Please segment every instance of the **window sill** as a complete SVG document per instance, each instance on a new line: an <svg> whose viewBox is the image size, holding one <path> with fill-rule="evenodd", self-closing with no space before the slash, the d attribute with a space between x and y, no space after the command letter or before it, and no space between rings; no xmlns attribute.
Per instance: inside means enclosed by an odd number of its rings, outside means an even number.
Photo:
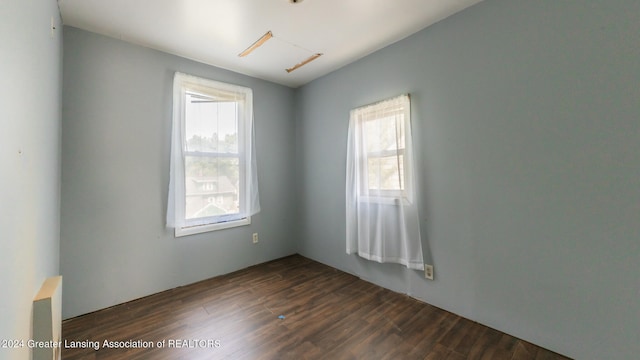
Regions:
<svg viewBox="0 0 640 360"><path fill-rule="evenodd" d="M358 199L359 202L364 203L378 204L382 205L397 206L405 206L413 204L408 198L404 197L398 198L400 197L387 197L379 196L381 197L367 196L363 196Z"/></svg>
<svg viewBox="0 0 640 360"><path fill-rule="evenodd" d="M243 226L251 224L251 218L247 217L242 219L224 222L211 224L199 225L180 228L175 228L175 237L180 237L202 233L220 230L236 227Z"/></svg>

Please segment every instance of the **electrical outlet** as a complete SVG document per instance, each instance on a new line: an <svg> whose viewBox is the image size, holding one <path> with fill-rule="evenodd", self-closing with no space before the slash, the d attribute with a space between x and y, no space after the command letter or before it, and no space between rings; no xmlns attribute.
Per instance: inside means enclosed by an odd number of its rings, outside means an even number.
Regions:
<svg viewBox="0 0 640 360"><path fill-rule="evenodd" d="M424 267L425 271L425 278L432 280L434 279L434 270L432 265L428 265L426 263Z"/></svg>
<svg viewBox="0 0 640 360"><path fill-rule="evenodd" d="M259 242L258 233L253 233L252 238L254 244L257 244Z"/></svg>

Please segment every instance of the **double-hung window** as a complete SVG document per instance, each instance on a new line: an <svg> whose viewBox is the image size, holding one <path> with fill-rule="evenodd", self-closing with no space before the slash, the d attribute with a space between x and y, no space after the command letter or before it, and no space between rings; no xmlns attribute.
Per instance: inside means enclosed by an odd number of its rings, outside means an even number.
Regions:
<svg viewBox="0 0 640 360"><path fill-rule="evenodd" d="M350 113L347 147L346 192L346 251L350 254L356 253L363 258L379 262L400 263L412 269L424 270L418 211L414 193L417 186L414 174L410 113L410 99L407 94L396 97L354 109Z"/></svg>
<svg viewBox="0 0 640 360"><path fill-rule="evenodd" d="M252 100L252 91L248 88L200 78L176 72L174 80L172 151L169 205L167 220L168 225L175 228L176 237L249 224L251 215L259 211L252 130L253 123Z"/></svg>
<svg viewBox="0 0 640 360"><path fill-rule="evenodd" d="M359 194L364 198L376 197L380 201L386 202L398 201L402 199L410 200L412 196L411 169L407 161L406 150L406 130L409 126L410 116L410 108L409 97L405 95L399 97L353 110L351 114L356 130L356 140L360 145L361 152L358 157L358 166L361 171L359 187Z"/></svg>

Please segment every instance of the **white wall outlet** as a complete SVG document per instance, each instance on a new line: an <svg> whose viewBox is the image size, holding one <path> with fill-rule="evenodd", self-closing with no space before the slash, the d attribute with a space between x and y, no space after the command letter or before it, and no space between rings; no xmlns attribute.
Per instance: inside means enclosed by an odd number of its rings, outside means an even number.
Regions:
<svg viewBox="0 0 640 360"><path fill-rule="evenodd" d="M426 263L424 267L425 271L425 278L432 280L434 279L434 272L433 265L428 265Z"/></svg>
<svg viewBox="0 0 640 360"><path fill-rule="evenodd" d="M252 238L254 244L258 243L259 242L258 233L253 233Z"/></svg>

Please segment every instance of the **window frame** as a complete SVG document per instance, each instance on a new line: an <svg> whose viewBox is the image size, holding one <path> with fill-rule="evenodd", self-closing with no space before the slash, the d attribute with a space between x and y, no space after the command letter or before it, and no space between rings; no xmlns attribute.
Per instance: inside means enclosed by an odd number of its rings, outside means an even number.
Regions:
<svg viewBox="0 0 640 360"><path fill-rule="evenodd" d="M180 73L176 73L174 78L173 97L174 110L173 119L174 138L174 143L178 140L180 151L173 154L172 177L175 186L174 191L175 236L179 237L242 226L251 224L250 205L250 177L252 173L251 149L252 145L252 90L248 88ZM233 157L238 159L239 172L238 177L238 200L239 210L238 214L228 214L186 219L186 158L191 156L215 159ZM237 107L238 112L237 116L238 144L237 154L232 153L189 151L187 147L186 130L187 117L186 112L187 93L197 94L217 98L222 94L231 94Z"/></svg>
<svg viewBox="0 0 640 360"><path fill-rule="evenodd" d="M358 165L361 169L362 173L368 175L368 165L369 159L382 159L399 155L403 156L401 176L404 188L395 190L370 189L368 176L360 176L358 187L358 199L364 202L374 202L383 204L399 206L403 203L408 204L413 202L414 193L412 181L412 171L408 157L411 144L408 143L406 133L411 130L410 102L410 98L408 94L404 94L396 97L390 98L354 109L351 116L355 116L356 124L359 129L357 132L358 141L366 145L366 135L364 129L365 122L372 121L381 121L390 115L397 116L402 113L403 118L404 134L402 147L398 146L394 149L388 150L365 151L362 158L358 159ZM385 103L401 100L398 109L385 109Z"/></svg>

